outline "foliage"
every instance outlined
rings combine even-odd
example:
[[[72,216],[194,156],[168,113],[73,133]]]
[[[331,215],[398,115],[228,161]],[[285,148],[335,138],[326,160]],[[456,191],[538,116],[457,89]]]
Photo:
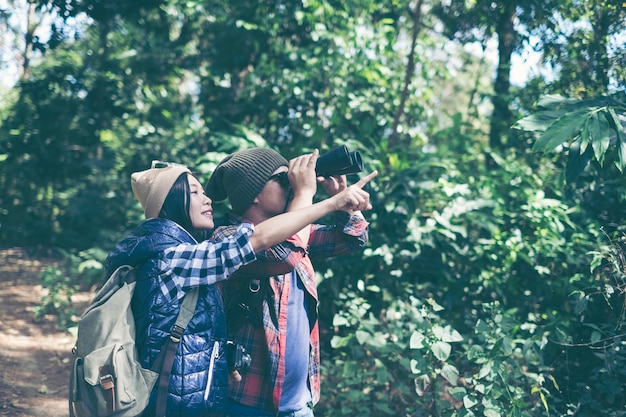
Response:
[[[376,234],[372,236],[372,247],[359,262],[364,271],[356,282],[350,280],[352,265],[331,265],[332,279],[324,279],[320,285],[321,299],[335,299],[330,352],[326,367],[329,380],[323,386],[333,387],[333,399],[322,405],[323,413],[378,415],[368,404],[386,404],[392,415],[538,415],[551,412],[559,377],[549,365],[555,346],[549,337],[557,326],[570,335],[577,318],[570,313],[567,299],[573,283],[580,281],[587,264],[584,253],[594,247],[593,223],[587,225],[579,218],[581,212],[561,202],[559,188],[549,189],[540,177],[549,173],[549,166],[531,168],[523,155],[513,152],[506,158],[490,155],[498,164],[498,170],[488,169],[484,159],[475,158],[475,152],[449,161],[449,146],[440,155],[401,155],[400,160],[415,161],[376,182],[408,187],[407,206],[402,210],[402,193],[388,190],[396,200],[383,205],[375,204]],[[463,138],[444,143],[465,147]],[[412,184],[414,178],[430,178],[425,182]],[[337,284],[336,279],[344,274],[348,277]]]
[[[72,297],[77,291],[94,288],[99,286],[103,269],[103,262],[106,255],[101,249],[93,249],[75,254],[65,253],[65,263],[60,266],[48,267],[41,273],[39,280],[47,292],[41,299],[41,304],[34,310],[37,317],[47,314],[57,314],[59,326],[63,329],[69,329],[75,322],[77,312],[73,306]]]
[[[146,168],[154,158],[191,165],[205,182],[218,161],[235,149],[269,145],[289,158],[318,147],[323,152],[341,143],[363,154],[367,171],[378,169],[380,174],[368,187],[375,209],[365,214],[370,222],[370,246],[362,253],[317,263],[324,392],[316,415],[464,416],[621,415],[624,407],[624,284],[621,242],[626,215],[623,146],[624,99],[606,92],[623,88],[622,48],[611,48],[609,41],[623,29],[623,9],[609,1],[577,2],[444,2],[442,9],[426,2],[306,0],[108,2],[76,0],[37,2],[37,12],[55,15],[50,41],[37,47],[43,54],[0,103],[0,240],[5,244],[66,248],[68,264],[43,272],[41,279],[48,292],[38,313],[57,313],[63,326],[72,326],[71,294],[78,289],[97,288],[106,252],[143,217],[129,187],[129,173]],[[551,78],[536,78],[519,90],[507,85],[512,52],[536,37],[543,42],[535,46],[555,70]],[[508,39],[498,48],[499,67],[471,51],[476,35],[484,52],[495,32]],[[508,130],[516,113],[528,115]],[[217,216],[225,207],[215,202]]]
[[[47,289],[47,294],[42,297],[40,305],[35,308],[35,316],[40,317],[47,314],[55,314],[58,318],[58,323],[61,328],[67,328],[72,322],[72,316],[77,313],[72,307],[72,297],[75,292],[73,288],[74,277],[67,276],[62,269],[55,267],[47,267],[42,273],[40,277],[40,281],[43,287]]]
[[[586,167],[593,159],[602,167],[607,160],[611,162],[622,172],[626,166],[626,132],[624,126],[624,120],[626,116],[626,104],[622,103],[611,97],[604,97],[587,100],[580,100],[568,99],[561,96],[550,95],[543,98],[536,104],[541,110],[523,118],[516,123],[515,127],[523,130],[541,133],[533,146],[533,150],[546,152],[554,150],[558,146],[568,150],[568,158],[566,170],[566,180],[571,183]]]

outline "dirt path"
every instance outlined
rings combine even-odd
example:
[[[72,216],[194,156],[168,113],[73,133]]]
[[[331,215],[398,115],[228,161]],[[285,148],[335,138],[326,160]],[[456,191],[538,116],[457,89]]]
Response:
[[[34,310],[45,293],[38,281],[39,274],[46,266],[54,264],[57,260],[49,258],[31,258],[25,251],[18,249],[0,250],[0,416],[23,417],[64,417],[69,415],[67,403],[67,388],[69,365],[73,343],[73,338],[70,334],[59,331],[54,317],[35,318]]]

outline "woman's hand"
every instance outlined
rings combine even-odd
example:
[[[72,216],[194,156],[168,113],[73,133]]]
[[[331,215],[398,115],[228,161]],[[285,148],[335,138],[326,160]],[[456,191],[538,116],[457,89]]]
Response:
[[[336,205],[337,210],[353,212],[355,211],[368,210],[372,209],[369,193],[362,188],[370,181],[378,175],[377,171],[373,171],[373,172],[362,178],[356,183],[346,188],[342,191],[332,197]]]

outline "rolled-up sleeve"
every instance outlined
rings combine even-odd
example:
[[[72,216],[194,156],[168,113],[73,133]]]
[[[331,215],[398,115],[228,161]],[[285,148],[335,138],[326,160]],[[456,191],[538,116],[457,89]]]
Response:
[[[336,225],[312,225],[308,248],[311,258],[325,258],[348,254],[363,248],[368,243],[368,228],[369,224],[363,217],[348,213],[342,212],[336,212]]]

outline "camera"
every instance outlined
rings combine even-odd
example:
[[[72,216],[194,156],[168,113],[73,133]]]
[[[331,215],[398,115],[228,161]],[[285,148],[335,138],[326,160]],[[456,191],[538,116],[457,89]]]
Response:
[[[361,156],[358,151],[349,152],[346,146],[342,145],[318,157],[316,164],[316,175],[325,177],[348,174],[357,173],[363,171],[363,164]]]
[[[226,350],[227,348],[227,354],[229,369],[231,371],[237,371],[242,374],[246,372],[249,368],[251,364],[252,359],[250,353],[249,355],[243,345],[237,344],[232,341],[227,341]]]

